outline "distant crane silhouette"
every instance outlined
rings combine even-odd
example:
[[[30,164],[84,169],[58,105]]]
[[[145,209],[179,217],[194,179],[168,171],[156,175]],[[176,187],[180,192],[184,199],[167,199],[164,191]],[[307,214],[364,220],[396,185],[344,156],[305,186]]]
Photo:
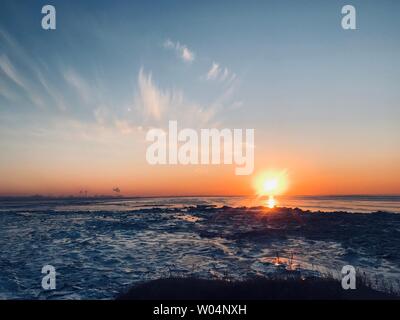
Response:
[[[81,195],[85,195],[83,196],[87,198],[88,192],[87,190],[80,190],[79,194],[80,193]]]

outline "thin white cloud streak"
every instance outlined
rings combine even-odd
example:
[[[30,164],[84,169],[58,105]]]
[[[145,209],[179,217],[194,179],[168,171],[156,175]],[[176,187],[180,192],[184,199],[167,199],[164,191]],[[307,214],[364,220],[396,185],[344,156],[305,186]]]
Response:
[[[27,87],[22,79],[22,78],[17,72],[6,55],[2,54],[0,57],[0,68],[4,73],[10,79],[16,84],[22,88],[27,90]]]
[[[94,78],[90,83],[80,74],[70,67],[61,72],[65,81],[71,88],[72,88],[76,95],[81,106],[83,106],[91,111],[97,125],[104,127],[117,129],[121,133],[126,134],[131,133],[137,130],[136,126],[126,119],[121,114],[121,108],[115,108],[113,101],[109,101],[110,97],[106,95],[106,89],[100,78]],[[146,83],[141,82],[141,86],[146,87]]]
[[[219,63],[213,62],[208,72],[207,71],[206,79],[209,80],[214,80],[225,83],[229,83],[233,82],[236,78],[236,74],[231,71],[226,67],[221,67]]]
[[[138,77],[138,94],[136,97],[136,104],[140,106],[144,116],[147,118],[151,118],[155,120],[160,120],[163,113],[166,109],[171,97],[169,93],[160,91],[153,83],[151,72],[147,76],[142,69],[140,69]]]
[[[219,64],[218,64],[214,62],[213,63],[210,69],[207,74],[207,79],[210,80],[216,79],[219,75],[221,71],[220,68]]]
[[[26,92],[27,96],[31,101],[34,105],[40,108],[44,108],[45,104],[42,97],[36,93],[36,92],[26,80],[18,72],[7,56],[4,54],[0,56],[0,68],[5,75],[15,84]]]
[[[0,58],[2,67],[0,67],[7,76],[16,84],[25,91],[28,97],[35,106],[42,108],[46,108],[48,104],[45,103],[45,93],[52,98],[59,109],[65,110],[66,106],[61,94],[55,92],[54,88],[51,88],[44,76],[38,64],[17,41],[4,30],[0,29],[0,37],[7,45],[6,47],[13,58],[18,60],[24,67],[25,69],[30,71],[34,78],[36,77],[38,81],[45,90],[43,91],[37,90],[33,84],[34,80],[30,81],[22,76],[12,64],[10,60],[5,54]],[[13,101],[19,97],[9,90],[8,88],[8,92],[2,94],[5,96],[7,95],[10,101]]]
[[[63,72],[63,74],[64,80],[72,87],[73,87],[78,94],[80,98],[85,102],[83,103],[89,104],[93,99],[92,91],[89,86],[83,78],[77,73],[73,70],[69,69]]]
[[[67,103],[65,102],[65,98],[53,87],[51,86],[44,76],[40,70],[37,70],[37,75],[38,79],[41,84],[46,90],[47,94],[52,98],[55,104],[59,110],[64,111],[67,109]]]
[[[138,85],[135,100],[135,108],[143,117],[145,125],[152,126],[167,125],[169,120],[177,120],[182,125],[197,128],[195,127],[209,126],[216,123],[214,118],[215,114],[215,110],[211,107],[205,107],[186,99],[182,91],[174,90],[162,90],[154,84],[151,73],[146,74],[141,68],[138,77]]]
[[[187,46],[182,44],[179,42],[174,42],[169,39],[167,39],[164,43],[164,48],[174,50],[179,57],[184,61],[189,63],[194,61],[195,60],[195,56],[194,52],[190,50]]]

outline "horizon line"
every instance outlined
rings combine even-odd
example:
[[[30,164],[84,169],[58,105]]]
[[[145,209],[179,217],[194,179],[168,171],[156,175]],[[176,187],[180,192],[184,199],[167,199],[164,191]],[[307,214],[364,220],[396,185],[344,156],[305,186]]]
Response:
[[[227,198],[242,197],[255,197],[253,198],[262,197],[268,197],[268,195],[259,196],[252,194],[242,195],[220,195],[216,194],[212,195],[200,195],[196,194],[190,195],[124,195],[100,194],[84,196],[71,194],[67,195],[51,195],[33,194],[31,195],[0,195],[0,200],[9,199],[25,199],[29,198],[46,199],[121,199],[144,198],[142,199],[151,198],[216,198],[223,197]],[[280,195],[276,195],[277,198],[282,197],[400,197],[400,194],[375,194],[369,193],[367,194],[298,194]]]

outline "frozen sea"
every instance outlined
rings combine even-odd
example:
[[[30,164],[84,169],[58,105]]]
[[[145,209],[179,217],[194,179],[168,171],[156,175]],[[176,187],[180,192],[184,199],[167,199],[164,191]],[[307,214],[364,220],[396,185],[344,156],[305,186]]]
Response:
[[[278,208],[272,210],[258,206],[265,205],[265,199],[238,197],[114,198],[60,199],[32,198],[4,198],[0,200],[0,299],[111,299],[134,284],[146,280],[172,276],[185,276],[192,275],[204,278],[219,278],[242,279],[258,275],[268,275],[288,270],[296,270],[305,277],[314,275],[339,277],[342,266],[350,264],[376,288],[399,290],[400,270],[400,196],[329,196],[323,197],[290,197],[277,199]],[[41,270],[44,265],[53,265],[57,273],[55,290],[46,291],[41,288],[42,277]],[[301,208],[293,211],[285,208]]]

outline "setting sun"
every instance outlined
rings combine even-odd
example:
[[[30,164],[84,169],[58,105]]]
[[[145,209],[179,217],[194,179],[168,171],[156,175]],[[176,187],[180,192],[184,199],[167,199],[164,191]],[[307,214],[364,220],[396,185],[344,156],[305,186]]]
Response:
[[[287,174],[286,170],[276,171],[272,170],[261,173],[257,176],[254,181],[254,187],[258,196],[274,196],[283,194],[287,190],[288,186],[288,181]]]
[[[284,194],[283,193],[287,190],[288,186],[288,181],[287,174],[286,170],[282,170],[278,171],[274,170],[270,170],[257,175],[253,182],[254,188],[258,196],[261,197],[268,196],[267,205],[271,209],[275,207],[277,203],[275,196]]]
[[[271,194],[271,192],[272,192],[276,189],[278,185],[278,181],[276,179],[272,179],[270,180],[266,180],[263,185],[264,192],[267,194]]]

